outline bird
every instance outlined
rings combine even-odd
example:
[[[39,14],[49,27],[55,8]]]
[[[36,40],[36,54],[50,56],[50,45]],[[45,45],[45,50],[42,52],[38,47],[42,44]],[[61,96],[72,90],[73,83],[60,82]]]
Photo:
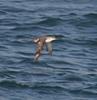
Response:
[[[38,61],[38,60],[42,53],[42,49],[43,51],[45,44],[47,48],[49,54],[52,55],[52,42],[56,40],[57,40],[57,36],[53,35],[45,35],[47,36],[42,36],[34,38],[33,37],[33,42],[37,45],[35,54],[34,55],[34,60],[37,61]]]

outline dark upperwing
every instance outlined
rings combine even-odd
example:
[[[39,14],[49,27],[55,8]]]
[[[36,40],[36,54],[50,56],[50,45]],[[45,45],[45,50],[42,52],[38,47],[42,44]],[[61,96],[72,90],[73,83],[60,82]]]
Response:
[[[45,43],[45,39],[43,37],[42,40],[41,38],[37,44],[37,46],[35,54],[35,58],[34,58],[36,62],[38,60],[40,56],[43,49]]]

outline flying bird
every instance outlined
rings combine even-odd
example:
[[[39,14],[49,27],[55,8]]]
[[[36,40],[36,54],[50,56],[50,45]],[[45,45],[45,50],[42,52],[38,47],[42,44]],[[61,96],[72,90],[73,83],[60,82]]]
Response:
[[[34,55],[34,60],[37,61],[38,61],[38,60],[41,55],[42,51],[42,49],[43,51],[45,44],[50,55],[52,55],[52,43],[51,42],[55,40],[57,40],[57,36],[52,35],[48,35],[46,36],[41,36],[33,39],[33,42],[36,43],[37,46],[36,51]]]

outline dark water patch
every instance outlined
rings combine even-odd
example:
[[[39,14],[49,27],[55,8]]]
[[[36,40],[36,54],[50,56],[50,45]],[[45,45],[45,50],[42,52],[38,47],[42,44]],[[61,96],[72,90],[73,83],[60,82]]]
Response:
[[[10,2],[17,3],[22,3],[22,0],[14,0],[16,1],[12,1]],[[29,1],[30,0],[28,0],[28,1]]]
[[[0,87],[13,88],[28,88],[29,86],[22,83],[17,83],[16,81],[12,81],[4,80],[0,82]]]
[[[87,28],[94,26],[92,25],[96,25],[97,23],[97,21],[92,18],[91,19],[79,18],[75,18],[70,20],[69,19],[69,23],[78,27],[84,27],[82,28],[87,27],[89,27]]]
[[[55,61],[57,60],[53,61],[53,64],[58,65],[63,65],[61,64],[66,65],[72,65],[74,64],[70,61],[65,61],[65,59],[61,60],[59,60]]]
[[[0,15],[6,15],[7,13],[5,11],[1,10],[0,11]],[[0,17],[0,19],[1,19],[1,18]]]
[[[26,83],[13,81],[5,80],[4,80],[0,82],[0,87],[2,87],[12,89],[31,89],[38,92],[39,93],[43,94],[46,93],[46,94],[51,93],[56,93],[60,94],[60,93],[64,92],[64,88],[60,86],[52,86],[54,85],[50,86],[52,85],[47,85],[44,83],[33,83],[31,84],[27,83],[29,84]]]
[[[19,31],[24,30],[22,31],[28,30],[32,30],[34,28],[32,27],[34,26],[30,25],[25,24],[27,25],[22,25],[16,26],[13,30]]]
[[[20,68],[17,69],[13,68],[15,69],[9,68],[7,69],[9,70],[4,71],[6,70],[2,70],[0,73],[0,75],[31,75],[34,74],[29,72],[25,71],[27,72],[21,70],[23,69]]]
[[[95,87],[97,85],[91,84],[90,87],[88,83],[88,85],[82,84],[85,85],[81,88],[77,89],[72,89],[68,91],[74,95],[77,94],[77,96],[81,96],[93,98],[97,96],[97,91],[96,93],[97,87]],[[94,90],[93,86],[94,87],[96,88]]]
[[[97,96],[97,92],[95,90],[93,91],[85,89],[84,91],[83,89],[83,93],[87,95],[88,96],[89,95],[93,97],[94,94],[95,98]]]
[[[37,23],[30,23],[32,24],[20,25],[18,26],[17,24],[17,26],[13,28],[13,30],[18,32],[19,31],[28,31],[26,30],[31,31],[37,31],[35,32],[39,31],[38,32],[43,30],[48,31],[46,30],[51,30],[53,28],[45,27],[44,27],[39,24],[35,25]]]
[[[64,88],[63,88],[59,86],[52,86],[46,85],[48,86],[42,85],[37,85],[33,88],[38,89],[39,93],[42,94],[62,94],[60,93],[64,94],[65,91]]]
[[[73,74],[69,75],[66,77],[66,80],[73,82],[74,81],[78,82],[79,81],[80,82],[85,80],[80,76],[78,75],[71,75]]]
[[[96,40],[97,37],[96,36],[92,37],[94,36],[88,36],[90,35],[86,36],[79,36],[76,38],[74,38],[69,41],[67,40],[68,43],[71,44],[79,45],[82,46],[80,45],[85,46],[91,46],[89,47],[93,46],[95,47],[95,46],[97,43],[97,38]],[[83,34],[85,34],[84,32]]]
[[[92,91],[88,91],[84,89],[78,89],[76,90],[70,90],[70,94],[71,92],[73,95],[77,94],[75,95],[80,96],[82,95],[84,97],[92,98],[96,98],[97,94],[96,92],[93,92],[96,90]]]
[[[5,56],[5,59],[1,59],[4,60],[3,62],[8,65],[5,66],[15,65],[17,63],[17,59],[16,61],[11,59],[10,60],[8,56]]]
[[[95,82],[91,83],[86,84],[89,85],[84,89],[89,90],[94,90],[96,93],[97,87],[97,83]]]
[[[90,73],[86,76],[91,77],[92,80],[95,80],[95,77],[97,77],[97,74],[95,73]]]
[[[72,12],[67,15],[71,16],[76,16],[78,15],[74,12]]]
[[[59,18],[49,18],[51,17],[47,18],[37,23],[34,24],[41,25],[43,25],[46,26],[44,25],[49,26],[55,26],[62,22],[63,21]]]
[[[2,45],[0,47],[0,51],[5,50],[9,49],[6,47],[7,46]]]
[[[19,59],[18,64],[23,65],[26,63],[27,64],[32,65],[34,60],[32,59],[34,58],[30,58],[27,56],[20,56],[22,57],[17,57],[15,58]]]
[[[97,75],[96,73],[92,71],[88,71],[84,76],[83,74],[84,77],[87,81],[90,80],[94,83],[96,79]]]
[[[34,53],[24,52],[20,52],[22,51],[16,53],[20,54],[18,55],[28,56],[28,57],[32,55]]]
[[[83,16],[89,19],[93,19],[93,20],[97,18],[97,13],[88,13],[90,14],[86,14]]]
[[[25,67],[23,71],[22,68],[23,67],[17,69],[13,68],[15,69],[11,68],[7,69],[9,70],[3,71],[3,69],[0,73],[0,76],[1,80],[4,79],[8,80],[6,79],[13,80],[21,80],[19,79],[26,81],[24,82],[31,80],[34,82],[34,81],[38,82],[42,80],[42,78],[43,78],[47,79],[45,78],[50,76],[49,73],[43,72],[45,73],[42,73],[42,69],[39,70],[38,68],[32,68],[32,70],[29,70],[29,67],[28,69],[26,68]],[[37,78],[38,78],[38,80],[34,79]],[[24,76],[26,77],[23,77]],[[18,79],[18,77],[19,77],[19,78]]]

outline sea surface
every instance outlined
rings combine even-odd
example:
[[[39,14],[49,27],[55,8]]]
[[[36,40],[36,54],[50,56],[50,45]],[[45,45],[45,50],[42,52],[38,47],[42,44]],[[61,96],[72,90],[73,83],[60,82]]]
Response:
[[[0,100],[97,100],[97,0],[0,0]],[[42,53],[42,56],[40,57],[38,62],[34,62],[34,57],[35,49],[36,45],[32,42],[32,38],[42,35],[52,35],[63,36],[63,38],[59,40],[53,42],[53,54],[51,57],[48,53],[45,49]]]

